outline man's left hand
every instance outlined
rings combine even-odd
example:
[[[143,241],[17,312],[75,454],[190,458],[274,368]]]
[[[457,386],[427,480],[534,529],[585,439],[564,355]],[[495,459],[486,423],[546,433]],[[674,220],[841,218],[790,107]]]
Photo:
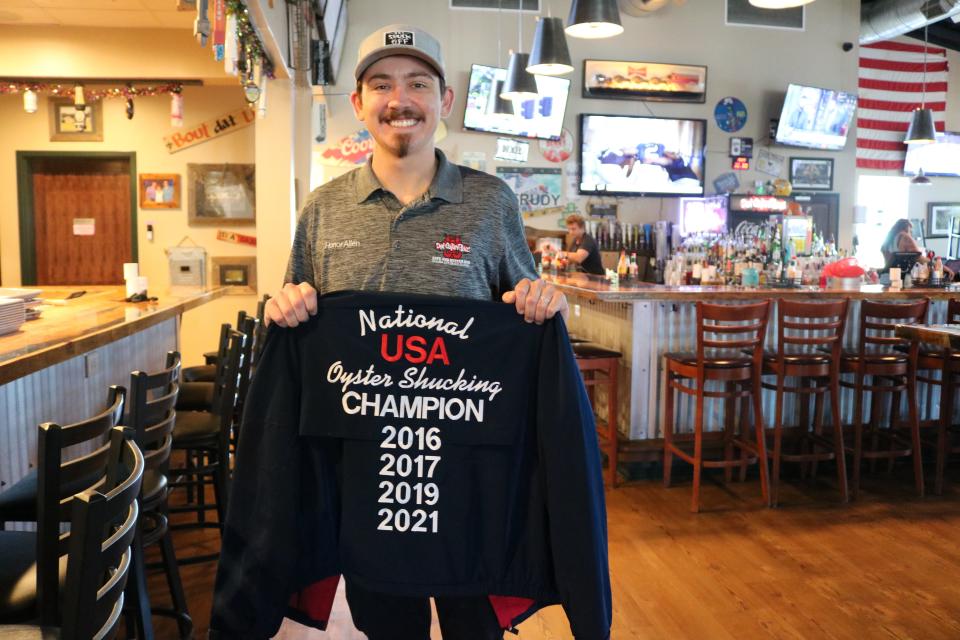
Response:
[[[566,322],[568,315],[568,305],[565,295],[553,285],[541,279],[531,280],[524,278],[516,284],[513,291],[509,291],[503,294],[502,301],[506,303],[515,305],[518,313],[523,315],[526,322],[534,322],[540,325],[546,319],[551,318],[559,312]]]

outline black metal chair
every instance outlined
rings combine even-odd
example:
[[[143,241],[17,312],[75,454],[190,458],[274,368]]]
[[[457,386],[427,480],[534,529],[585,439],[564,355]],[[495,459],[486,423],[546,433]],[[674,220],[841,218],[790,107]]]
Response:
[[[70,521],[74,495],[91,488],[99,488],[106,479],[111,445],[106,436],[120,423],[126,394],[124,388],[115,386],[109,388],[107,408],[92,418],[69,425],[46,423],[39,425],[38,444],[38,473],[21,481],[20,495],[33,486],[33,505],[8,503],[8,512],[17,515],[13,520],[37,522],[36,532],[0,531],[0,622],[15,622],[31,619],[38,614],[42,625],[59,625],[58,595],[62,581],[66,576],[63,556],[66,551],[66,539],[60,536],[60,523]],[[63,450],[85,444],[89,452],[64,461]]]
[[[145,469],[140,498],[141,521],[138,542],[134,549],[132,575],[127,588],[128,628],[133,625],[140,640],[149,640],[152,636],[151,613],[176,618],[181,638],[189,638],[193,629],[181,581],[168,520],[168,501],[169,489],[166,473],[168,469],[176,417],[175,406],[179,388],[181,358],[178,352],[172,351],[167,354],[164,370],[151,374],[138,371],[132,372],[126,423],[133,431],[136,442],[144,454]],[[172,602],[172,608],[151,607],[145,581],[144,549],[150,544],[158,544]]]
[[[0,628],[0,637],[18,640],[47,640],[54,637],[63,640],[109,640],[115,637],[120,621],[125,588],[131,565],[138,518],[137,500],[144,472],[143,456],[126,429],[116,428],[111,431],[108,449],[108,469],[100,490],[89,489],[73,497],[70,532],[61,537],[61,545],[67,549],[66,574],[62,615],[59,621],[44,621],[34,626],[10,626]],[[57,605],[58,593],[48,594],[52,605]]]
[[[229,454],[242,364],[246,352],[247,339],[243,333],[231,330],[227,333],[229,345],[226,358],[218,365],[218,380],[214,383],[215,411],[178,411],[173,434],[173,450],[185,452],[185,466],[168,471],[169,486],[188,488],[187,504],[169,507],[171,513],[193,512],[197,514],[197,522],[170,524],[173,530],[192,528],[216,528],[222,532],[229,495],[230,467]],[[217,559],[217,553],[178,559],[179,564],[189,564]],[[215,495],[215,505],[206,504],[205,487],[212,484]],[[218,517],[216,523],[206,522],[206,511],[215,509]]]

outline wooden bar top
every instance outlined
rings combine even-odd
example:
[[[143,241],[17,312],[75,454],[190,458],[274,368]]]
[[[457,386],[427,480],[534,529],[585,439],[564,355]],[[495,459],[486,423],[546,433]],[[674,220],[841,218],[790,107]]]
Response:
[[[156,301],[137,303],[124,302],[125,290],[123,286],[72,287],[30,287],[43,291],[38,297],[46,301],[41,307],[41,315],[38,319],[26,322],[17,331],[0,337],[0,385],[57,363],[62,362],[147,328],[226,294],[225,287],[188,293],[160,295]],[[80,290],[87,292],[80,297],[68,300],[67,295]]]
[[[772,299],[780,298],[793,299],[811,299],[840,298],[894,300],[927,297],[933,300],[943,300],[960,296],[960,284],[947,288],[914,288],[892,291],[882,285],[861,285],[858,290],[845,290],[806,286],[790,288],[724,286],[668,286],[634,281],[612,285],[603,277],[580,273],[562,274],[544,274],[542,278],[554,284],[566,294],[588,299],[611,302],[674,301],[681,302]]]
[[[895,331],[898,336],[905,338],[922,342],[955,351],[960,350],[960,325],[897,325]]]

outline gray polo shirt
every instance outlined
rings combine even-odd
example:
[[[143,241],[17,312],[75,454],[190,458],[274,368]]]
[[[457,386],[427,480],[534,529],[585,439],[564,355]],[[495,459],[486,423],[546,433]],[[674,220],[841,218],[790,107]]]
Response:
[[[286,282],[310,282],[322,294],[343,290],[406,292],[496,300],[523,278],[537,278],[533,258],[527,246],[516,197],[500,178],[448,162],[444,154],[437,149],[438,169],[424,197],[404,207],[376,178],[369,159],[365,165],[312,191],[301,212],[285,278]]]

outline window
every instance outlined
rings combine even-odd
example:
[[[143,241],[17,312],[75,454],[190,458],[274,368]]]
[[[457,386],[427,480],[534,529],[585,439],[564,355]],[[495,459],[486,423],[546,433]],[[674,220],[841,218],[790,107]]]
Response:
[[[859,241],[856,256],[859,261],[866,266],[880,269],[885,265],[880,249],[889,230],[898,219],[907,217],[909,201],[909,178],[897,177],[862,175],[858,177],[857,196],[857,205],[865,207],[865,222],[854,224],[854,232]]]

